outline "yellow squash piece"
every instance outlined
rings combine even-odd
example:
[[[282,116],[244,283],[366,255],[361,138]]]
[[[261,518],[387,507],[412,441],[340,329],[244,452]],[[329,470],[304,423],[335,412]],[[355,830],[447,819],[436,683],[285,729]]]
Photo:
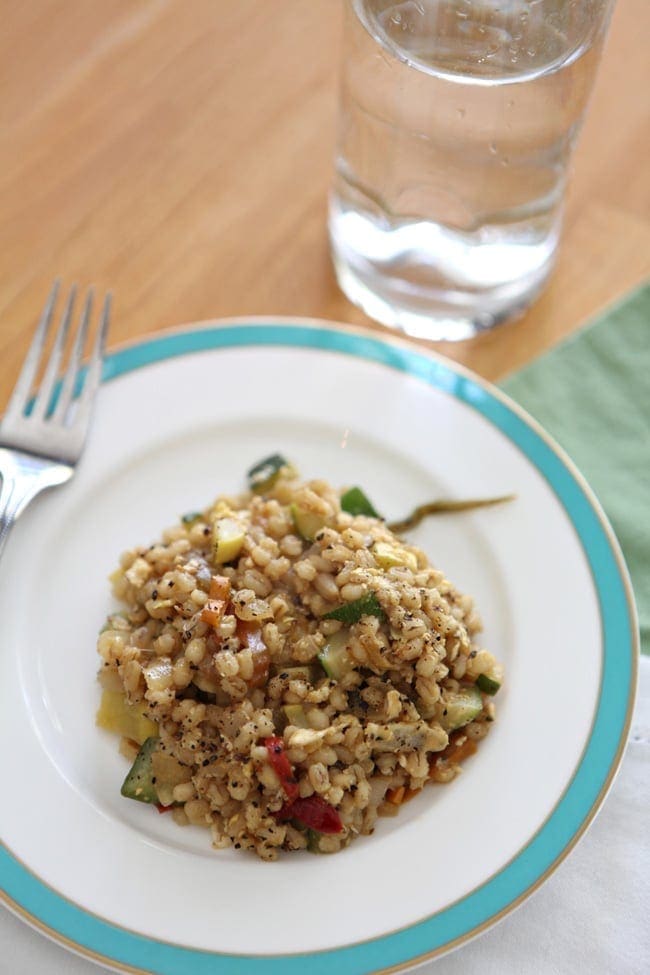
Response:
[[[417,559],[414,553],[406,551],[405,549],[382,542],[374,544],[373,553],[378,566],[385,570],[397,566],[405,566],[413,571],[417,571]]]
[[[215,563],[220,565],[231,562],[240,554],[245,538],[245,529],[241,522],[231,516],[216,517],[212,524],[213,540],[213,558]]]
[[[158,735],[158,725],[148,718],[145,712],[147,707],[142,704],[129,704],[123,693],[105,689],[102,693],[101,703],[96,716],[96,724],[100,727],[135,741],[141,746],[147,738]]]

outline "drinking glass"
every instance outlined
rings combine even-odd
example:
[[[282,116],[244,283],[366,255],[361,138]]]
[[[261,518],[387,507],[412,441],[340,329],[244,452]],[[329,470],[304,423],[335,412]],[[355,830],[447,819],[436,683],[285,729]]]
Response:
[[[330,198],[329,227],[334,265],[342,291],[374,319],[421,338],[455,340],[469,337],[521,312],[535,298],[549,276],[557,250],[569,161],[585,112],[614,0],[346,0],[339,134],[335,179]]]

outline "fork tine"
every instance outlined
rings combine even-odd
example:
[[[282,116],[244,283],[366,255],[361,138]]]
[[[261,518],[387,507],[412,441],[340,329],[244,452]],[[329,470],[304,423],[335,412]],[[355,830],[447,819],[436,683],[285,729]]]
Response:
[[[41,420],[46,417],[52,398],[53,392],[59,371],[63,352],[69,328],[76,295],[76,286],[72,284],[50,355],[36,399],[32,413],[34,419]]]
[[[85,432],[88,426],[93,403],[96,392],[101,380],[104,353],[108,328],[110,319],[111,293],[109,292],[105,297],[98,329],[96,335],[88,368],[79,402],[79,409],[74,421],[74,426],[82,428]]]
[[[30,394],[47,337],[59,288],[59,279],[56,279],[48,297],[37,328],[5,413],[5,419],[14,419],[24,414],[28,403]]]
[[[53,421],[62,423],[65,419],[73,397],[80,364],[84,349],[89,326],[94,294],[92,287],[88,292],[84,305],[79,326],[75,338],[73,348],[71,352],[70,359],[63,381],[56,408],[52,417]]]

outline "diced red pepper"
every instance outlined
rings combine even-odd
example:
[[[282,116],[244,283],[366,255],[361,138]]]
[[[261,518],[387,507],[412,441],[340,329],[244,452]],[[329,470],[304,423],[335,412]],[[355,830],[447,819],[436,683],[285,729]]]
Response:
[[[294,800],[298,795],[299,791],[298,785],[295,779],[294,772],[284,750],[283,739],[277,736],[273,736],[265,739],[264,744],[267,750],[269,757],[269,762],[280,780],[283,789],[285,793],[290,800]]]
[[[173,806],[171,805],[165,806],[160,803],[156,803],[156,808],[159,814],[165,813],[172,810]]]
[[[284,804],[276,815],[276,819],[283,821],[290,819],[294,819],[307,827],[324,834],[336,834],[343,831],[343,825],[338,811],[317,794],[304,798],[298,797]]]

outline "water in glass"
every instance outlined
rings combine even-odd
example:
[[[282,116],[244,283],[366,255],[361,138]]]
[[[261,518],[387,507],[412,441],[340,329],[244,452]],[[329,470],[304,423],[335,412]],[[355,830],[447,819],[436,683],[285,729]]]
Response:
[[[591,90],[611,0],[347,0],[339,141],[335,180],[330,201],[330,236],[338,280],[348,297],[378,320],[417,336],[434,339],[461,339],[516,313],[530,302],[548,277],[557,247],[568,162]]]

